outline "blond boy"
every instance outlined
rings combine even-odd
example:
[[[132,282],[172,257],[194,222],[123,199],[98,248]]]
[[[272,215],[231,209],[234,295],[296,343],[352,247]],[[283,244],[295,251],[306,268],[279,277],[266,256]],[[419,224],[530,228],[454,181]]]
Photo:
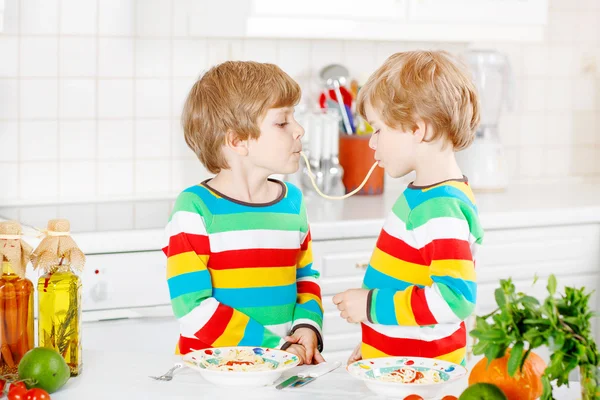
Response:
[[[183,113],[184,138],[208,171],[217,175],[185,190],[179,196],[166,229],[168,241],[163,250],[167,256],[167,278],[173,310],[180,323],[179,352],[183,354],[196,349],[229,346],[257,346],[286,349],[298,355],[303,363],[322,362],[322,305],[317,271],[312,268],[311,238],[301,191],[291,184],[268,178],[274,174],[288,174],[298,170],[303,129],[294,118],[294,105],[298,103],[301,93],[298,84],[275,65],[252,62],[226,62],[212,68],[197,81],[189,93]]]
[[[474,310],[476,295],[474,256],[483,235],[473,194],[455,159],[455,152],[467,148],[473,140],[479,121],[479,109],[476,91],[467,72],[447,52],[417,51],[394,54],[371,76],[358,95],[358,111],[375,128],[370,144],[375,151],[375,158],[391,177],[397,178],[415,170],[416,178],[398,199],[384,225],[365,275],[362,289],[352,289],[334,296],[334,302],[340,311],[341,317],[352,323],[362,323],[362,341],[350,358],[349,362],[364,358],[391,356],[406,356],[436,358],[464,364],[467,333],[464,321]]]

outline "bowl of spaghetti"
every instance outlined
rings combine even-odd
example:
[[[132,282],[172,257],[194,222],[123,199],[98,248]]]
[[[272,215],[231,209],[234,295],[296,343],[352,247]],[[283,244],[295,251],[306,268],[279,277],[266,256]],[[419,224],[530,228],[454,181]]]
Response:
[[[283,373],[299,364],[299,358],[295,355],[281,350],[258,347],[220,347],[193,351],[183,356],[183,361],[186,366],[199,372],[208,381],[217,385],[232,386],[244,386],[251,387],[266,386],[275,382]]]
[[[408,357],[382,357],[384,358],[369,359],[358,361],[349,365],[346,370],[354,377],[363,381],[371,391],[380,395],[391,397],[403,398],[411,394],[416,394],[427,400],[436,398],[447,389],[449,385],[466,376],[467,372],[466,368],[454,363],[430,358]]]

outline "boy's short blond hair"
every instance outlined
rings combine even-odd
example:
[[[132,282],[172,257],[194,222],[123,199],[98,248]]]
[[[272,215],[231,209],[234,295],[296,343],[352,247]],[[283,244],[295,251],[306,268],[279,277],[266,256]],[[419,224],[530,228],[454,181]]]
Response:
[[[466,148],[472,143],[480,118],[477,92],[468,70],[446,51],[413,51],[397,53],[389,57],[360,90],[357,102],[357,110],[366,119],[365,106],[367,102],[379,112],[385,124],[393,128],[412,129],[416,128],[415,121],[418,117],[433,126],[434,134],[432,141],[442,136],[458,151]]]
[[[244,61],[228,61],[211,68],[192,87],[185,103],[182,116],[182,123],[186,142],[209,172],[217,174],[221,169],[229,169],[222,150],[228,131],[234,132],[241,140],[256,139],[260,136],[259,122],[269,108],[292,107],[300,101],[301,89],[293,79],[277,66],[272,64]]]

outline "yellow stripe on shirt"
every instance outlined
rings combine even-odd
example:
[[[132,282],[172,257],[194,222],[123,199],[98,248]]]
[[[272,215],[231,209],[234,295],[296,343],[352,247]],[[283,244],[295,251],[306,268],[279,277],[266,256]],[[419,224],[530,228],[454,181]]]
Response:
[[[432,275],[441,276],[445,276],[472,281],[476,281],[476,274],[473,261],[467,260],[434,260],[430,267]]]
[[[463,347],[451,352],[434,358],[441,360],[451,362],[457,364],[461,364],[461,363],[465,357],[466,353],[466,349],[467,348]]]
[[[209,255],[198,255],[193,251],[186,252],[171,256],[167,260],[167,279],[183,274],[205,270]]]
[[[235,343],[238,344],[242,339],[245,333],[245,329],[239,329],[242,327],[246,327],[250,319],[247,315],[240,312],[234,310],[233,314],[226,328],[223,333],[212,345],[212,347],[225,347],[230,346]]]
[[[412,291],[414,290],[415,286],[409,286],[406,290],[397,292],[393,298],[397,321],[399,326],[412,326],[417,325],[416,322],[415,317],[412,311],[411,302]]]
[[[430,267],[412,263],[396,258],[386,253],[379,248],[375,248],[371,260],[370,265],[378,271],[393,278],[418,285],[427,286],[432,284]]]
[[[216,288],[250,288],[261,287],[284,286],[290,285],[296,282],[296,266],[287,266],[285,267],[242,268],[223,270],[216,270],[210,269],[213,287]]]

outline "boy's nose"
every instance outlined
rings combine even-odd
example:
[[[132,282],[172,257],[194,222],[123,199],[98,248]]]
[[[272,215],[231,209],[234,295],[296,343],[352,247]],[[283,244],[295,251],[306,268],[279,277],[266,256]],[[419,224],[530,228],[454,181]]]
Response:
[[[305,131],[303,127],[299,125],[298,124],[298,128],[296,132],[296,138],[301,138],[305,135]]]
[[[377,145],[377,141],[376,136],[378,135],[372,135],[369,140],[369,147],[374,150],[376,150]]]

